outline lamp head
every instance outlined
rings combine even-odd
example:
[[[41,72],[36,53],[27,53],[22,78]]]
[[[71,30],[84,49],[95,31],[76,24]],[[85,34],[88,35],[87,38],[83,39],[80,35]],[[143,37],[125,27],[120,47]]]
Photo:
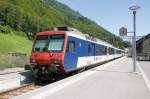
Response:
[[[138,11],[136,10],[140,9],[140,6],[133,6],[129,7],[129,10],[134,11]]]

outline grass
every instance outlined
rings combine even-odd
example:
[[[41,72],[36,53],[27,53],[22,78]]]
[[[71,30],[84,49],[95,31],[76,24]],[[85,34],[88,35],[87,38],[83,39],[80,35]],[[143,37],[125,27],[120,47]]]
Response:
[[[22,36],[21,36],[11,33],[8,34],[0,33],[0,52],[16,52],[29,54],[31,50],[32,43],[33,42],[26,37]]]
[[[28,55],[30,52],[32,44],[32,41],[27,38],[23,36],[19,36],[15,34],[11,33],[8,34],[0,33],[0,53],[7,52],[5,53],[12,52],[24,53]],[[26,65],[25,64],[29,63],[28,62],[28,56],[18,56],[4,55],[0,55],[0,70],[2,70],[8,68],[22,67]]]
[[[26,64],[28,63],[28,56],[31,50],[32,45],[32,41],[27,38],[24,32],[19,32],[14,30],[7,26],[1,26],[0,24],[0,70],[7,68],[22,67]],[[10,55],[6,55],[4,54],[3,56],[3,53],[9,53],[8,52],[18,53],[22,53],[25,55],[14,56]]]
[[[7,52],[5,53],[11,52],[24,53],[28,55],[29,54],[31,50],[32,42],[31,40],[28,40],[28,38],[23,36],[19,36],[15,34],[11,33],[8,34],[0,33],[0,53]],[[26,56],[14,56],[8,55],[10,56],[5,55],[7,56],[0,55],[0,70],[8,68],[21,67],[26,66],[24,65],[28,63],[28,57]]]

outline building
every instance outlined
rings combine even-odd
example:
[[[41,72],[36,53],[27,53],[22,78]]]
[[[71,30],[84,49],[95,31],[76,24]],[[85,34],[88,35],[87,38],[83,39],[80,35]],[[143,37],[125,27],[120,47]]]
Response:
[[[144,36],[140,39],[136,41],[137,53],[138,54],[149,54],[150,56],[150,34],[149,34],[145,36]]]
[[[123,27],[122,26],[119,30],[119,35],[122,36],[127,36],[127,28]]]

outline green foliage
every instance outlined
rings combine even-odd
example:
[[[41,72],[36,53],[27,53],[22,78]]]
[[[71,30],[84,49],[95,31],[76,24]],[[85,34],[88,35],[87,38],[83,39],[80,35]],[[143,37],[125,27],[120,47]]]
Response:
[[[4,26],[0,25],[0,32],[5,34],[12,33],[13,30],[11,30],[13,29],[8,26]]]
[[[3,25],[8,25],[18,31],[22,31],[26,33],[28,36],[28,32],[29,33],[35,34],[36,32],[48,30],[55,27],[62,26],[68,26],[76,28],[81,31],[81,32],[90,34],[92,36],[98,37],[99,39],[104,40],[112,44],[121,48],[123,48],[123,40],[109,32],[102,27],[97,24],[93,21],[83,16],[79,13],[73,10],[67,6],[55,0],[0,0],[0,23]]]
[[[130,42],[126,41],[124,41],[124,47],[127,48],[131,48],[132,46]]]

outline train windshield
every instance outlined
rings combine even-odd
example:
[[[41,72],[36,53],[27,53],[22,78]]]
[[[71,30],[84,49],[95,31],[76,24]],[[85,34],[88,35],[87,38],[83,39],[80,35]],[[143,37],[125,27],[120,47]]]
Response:
[[[39,51],[39,52],[47,50],[46,49],[46,44],[48,41],[48,36],[46,35],[44,36],[37,36],[35,43],[34,50],[35,51]]]
[[[58,34],[56,35],[50,35],[49,38],[48,51],[52,51],[53,52],[58,51],[62,51],[64,46],[64,35],[62,34]]]
[[[39,36],[37,37],[35,42],[34,51],[40,51],[38,52],[48,51],[55,52],[62,51],[64,46],[64,35],[62,34],[58,34],[54,35],[49,35]]]

